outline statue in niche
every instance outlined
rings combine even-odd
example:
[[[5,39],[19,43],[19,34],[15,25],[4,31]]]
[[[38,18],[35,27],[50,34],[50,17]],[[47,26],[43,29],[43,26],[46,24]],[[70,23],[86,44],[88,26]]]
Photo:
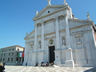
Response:
[[[33,46],[34,45],[30,44],[31,48],[33,48]]]
[[[34,42],[33,41],[30,45],[32,49],[34,45]]]
[[[77,45],[81,45],[82,41],[82,36],[79,32],[78,35],[77,33],[75,37],[76,39],[76,43]]]
[[[66,45],[66,41],[65,37],[62,37],[62,45],[66,46],[64,45]]]
[[[41,48],[41,41],[39,41],[39,48]]]
[[[76,44],[79,45],[80,45],[82,40],[81,39],[79,36],[77,39],[76,37]]]

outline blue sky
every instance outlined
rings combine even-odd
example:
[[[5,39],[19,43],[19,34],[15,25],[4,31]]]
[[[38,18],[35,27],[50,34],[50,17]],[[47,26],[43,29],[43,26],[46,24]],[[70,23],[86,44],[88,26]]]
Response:
[[[34,28],[34,21],[33,23],[32,19],[35,15],[35,11],[37,10],[39,11],[43,9],[43,8],[47,6],[48,2],[47,4],[47,0],[0,0],[0,48],[7,47],[5,46],[18,45],[25,46],[24,39],[24,38],[26,34],[26,32],[31,32]],[[76,17],[80,19],[86,19],[86,15],[88,11],[90,14],[91,19],[96,23],[96,0],[67,0],[68,3],[72,9],[73,13],[75,16]],[[63,1],[65,0],[51,0],[53,5],[59,4],[57,5],[63,4]]]

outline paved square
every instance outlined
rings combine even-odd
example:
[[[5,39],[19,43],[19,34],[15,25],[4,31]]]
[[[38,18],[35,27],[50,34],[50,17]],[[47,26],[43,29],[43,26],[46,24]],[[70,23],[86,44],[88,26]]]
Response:
[[[25,66],[5,66],[5,72],[83,72],[89,69],[91,69],[91,67],[82,67],[84,68],[80,67],[77,67],[73,69],[74,68],[68,67],[39,67]]]

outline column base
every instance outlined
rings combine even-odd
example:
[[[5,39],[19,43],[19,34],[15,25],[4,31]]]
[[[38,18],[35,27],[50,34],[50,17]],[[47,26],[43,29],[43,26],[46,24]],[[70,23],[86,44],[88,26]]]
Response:
[[[60,55],[60,50],[55,50],[55,59],[54,63],[57,65],[60,65],[61,64]]]
[[[74,67],[74,61],[72,60],[66,60],[65,65],[65,66],[70,67]]]
[[[53,62],[57,65],[61,65],[61,62],[59,61],[55,61]]]

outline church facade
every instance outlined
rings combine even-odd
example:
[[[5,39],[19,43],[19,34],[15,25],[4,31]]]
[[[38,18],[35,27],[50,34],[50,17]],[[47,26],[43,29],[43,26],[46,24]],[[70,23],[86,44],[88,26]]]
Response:
[[[48,4],[44,9],[39,12],[37,10],[36,15],[33,20],[34,20],[34,29],[31,33],[27,34],[26,33],[25,42],[25,52],[24,65],[26,65],[26,64],[31,66],[35,66],[36,64],[40,65],[42,61],[43,62],[46,62],[53,63],[57,65],[68,66],[96,66],[96,54],[95,31],[95,25],[90,19],[89,15],[88,14],[88,19],[84,20],[80,20],[74,17],[72,13],[72,11],[69,5],[65,2],[64,1],[64,5],[51,5],[51,4],[50,0],[48,2]]]

